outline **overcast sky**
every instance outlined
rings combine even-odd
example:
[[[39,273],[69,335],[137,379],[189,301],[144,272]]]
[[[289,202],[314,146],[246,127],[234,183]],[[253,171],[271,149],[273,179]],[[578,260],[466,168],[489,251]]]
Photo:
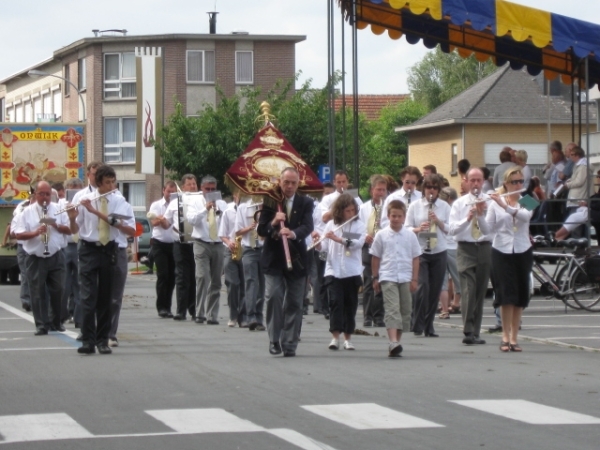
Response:
[[[219,10],[217,32],[223,34],[241,30],[254,34],[293,34],[306,35],[307,40],[297,45],[296,69],[302,72],[301,81],[312,78],[314,87],[324,86],[327,75],[327,0],[216,0],[104,0],[100,1],[62,0],[44,1],[36,0],[4,1],[2,5],[3,39],[0,62],[0,80],[50,57],[54,51],[79,39],[93,36],[92,29],[127,29],[129,35],[180,33],[208,33],[208,11]],[[428,50],[421,44],[411,45],[403,38],[395,42],[385,35],[376,36],[368,29],[358,31],[359,51],[359,92],[365,94],[395,94],[408,92],[406,81],[408,68],[420,60]],[[522,4],[600,24],[600,2],[596,0],[518,0]],[[346,72],[351,71],[350,44],[350,28],[346,26],[347,58]],[[336,26],[339,35],[341,22],[336,0]],[[341,67],[341,55],[338,44],[336,68]],[[349,79],[348,90],[352,86]]]

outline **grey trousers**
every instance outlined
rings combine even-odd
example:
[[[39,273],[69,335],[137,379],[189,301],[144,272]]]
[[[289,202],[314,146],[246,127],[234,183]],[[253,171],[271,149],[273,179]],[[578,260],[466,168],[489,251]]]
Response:
[[[298,340],[302,319],[302,309],[304,289],[304,285],[306,282],[306,277],[293,278],[288,275],[271,275],[265,274],[265,293],[267,306],[266,311],[267,327],[270,341],[275,343],[279,342],[284,351],[295,351],[298,344]]]
[[[461,292],[461,310],[465,335],[473,334],[475,336],[479,336],[480,332],[483,312],[483,305],[488,285],[491,266],[491,241],[481,245],[470,243],[459,242],[457,252],[457,266],[460,278]]]
[[[31,300],[29,284],[29,280],[27,276],[26,261],[27,254],[23,248],[22,244],[18,244],[17,249],[17,260],[20,271],[20,298],[22,305],[31,305]]]
[[[228,294],[228,304],[230,312],[229,319],[240,324],[245,321],[245,308],[244,303],[245,299],[244,276],[242,261],[235,261],[231,259],[231,251],[227,248],[225,248],[224,255],[224,276]]]
[[[55,254],[45,258],[32,255],[27,255],[25,262],[27,276],[29,279],[29,284],[31,299],[31,306],[36,328],[44,328],[48,330],[53,326],[57,328],[61,325],[61,317],[60,315],[64,284],[65,267],[63,251],[59,250]],[[49,305],[52,309],[53,317],[49,318]],[[47,300],[49,296],[50,304]]]
[[[417,332],[423,332],[426,334],[435,334],[433,323],[434,321],[442,285],[446,274],[447,264],[447,253],[444,251],[436,254],[428,254],[424,253],[420,256],[418,285],[418,289],[413,295],[413,306],[411,326],[412,331]]]
[[[249,324],[255,322],[261,325],[265,324],[263,313],[265,297],[265,282],[264,277],[260,263],[262,248],[253,249],[249,247],[244,247],[242,260],[244,272],[246,317]]]
[[[196,290],[196,317],[206,317],[207,319],[217,320],[218,318],[221,283],[221,277],[223,270],[224,245],[220,242],[215,244],[211,244],[196,240],[193,245],[195,264]]]
[[[116,265],[113,268],[114,273],[112,289],[112,296],[110,308],[111,320],[111,325],[109,333],[109,339],[116,339],[117,332],[122,304],[124,290],[128,272],[127,267],[128,263],[127,252],[127,248],[118,248]]]

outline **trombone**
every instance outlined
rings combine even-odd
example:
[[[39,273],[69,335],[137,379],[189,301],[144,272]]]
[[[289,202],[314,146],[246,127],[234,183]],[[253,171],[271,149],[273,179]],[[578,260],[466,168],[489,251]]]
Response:
[[[81,204],[81,201],[76,204],[69,205],[65,208],[56,212],[55,216],[62,213],[66,212],[72,209],[78,208]],[[89,199],[89,200],[94,201],[113,193],[118,191],[118,188],[103,194],[101,194]]]

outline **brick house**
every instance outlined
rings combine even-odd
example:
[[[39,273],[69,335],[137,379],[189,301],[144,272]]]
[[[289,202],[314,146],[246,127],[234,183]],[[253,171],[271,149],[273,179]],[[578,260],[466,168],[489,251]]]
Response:
[[[33,122],[43,120],[79,122],[84,118],[79,96],[72,86],[61,79],[48,76],[35,79],[28,76],[28,71],[34,69],[66,78],[79,87],[85,106],[86,130],[86,161],[101,160],[115,167],[120,189],[139,215],[143,215],[150,203],[161,196],[161,175],[135,174],[136,113],[136,75],[134,51],[136,47],[161,47],[164,60],[164,116],[166,120],[175,110],[175,98],[182,103],[187,115],[196,115],[205,103],[214,105],[217,100],[216,83],[228,97],[247,86],[271,88],[277,80],[293,80],[295,76],[295,45],[304,40],[306,36],[284,35],[251,35],[245,32],[228,34],[176,34],[133,36],[100,36],[83,38],[55,51],[52,57],[0,81],[0,105],[3,119],[10,122]]]
[[[382,109],[388,106],[394,106],[410,98],[410,94],[398,94],[394,95],[386,94],[376,95],[370,94],[358,94],[358,106],[359,114],[364,114],[365,118],[369,121],[377,120],[380,116]],[[343,105],[343,99],[340,95],[336,96],[334,106],[336,111],[341,110]],[[352,94],[346,95],[345,102],[347,108],[352,108],[354,98]]]

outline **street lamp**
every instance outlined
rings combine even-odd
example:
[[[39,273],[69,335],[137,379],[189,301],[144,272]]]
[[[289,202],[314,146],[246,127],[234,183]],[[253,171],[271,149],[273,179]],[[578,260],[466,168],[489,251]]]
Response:
[[[29,70],[27,75],[33,78],[37,78],[47,76],[58,78],[63,80],[68,83],[74,88],[78,95],[81,103],[82,109],[82,122],[86,122],[86,118],[85,103],[82,95],[77,86],[69,80],[61,76],[43,71],[37,70]]]

